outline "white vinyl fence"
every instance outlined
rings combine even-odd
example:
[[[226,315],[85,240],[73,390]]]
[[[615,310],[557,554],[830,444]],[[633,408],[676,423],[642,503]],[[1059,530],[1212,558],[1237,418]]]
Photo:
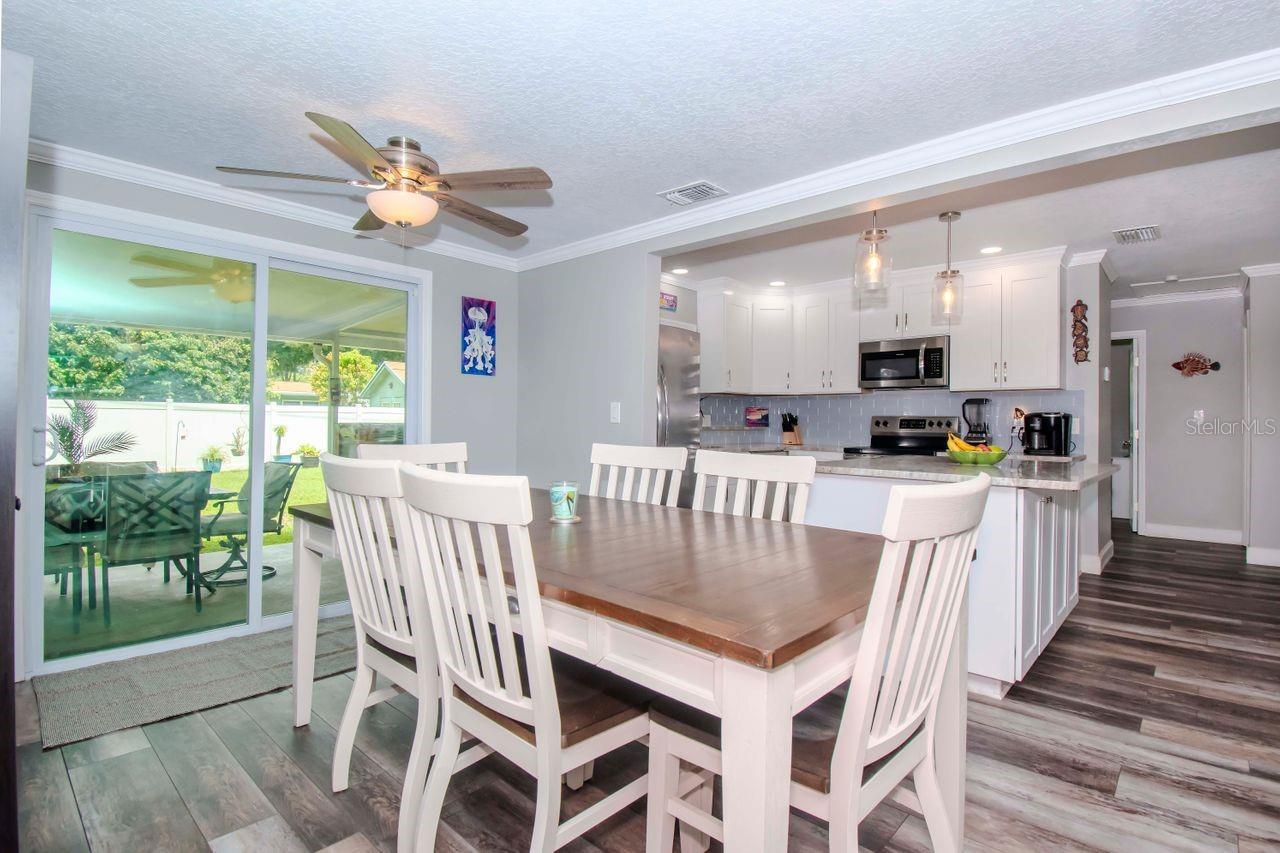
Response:
[[[131,451],[95,457],[95,461],[108,462],[154,461],[161,471],[201,468],[200,457],[210,445],[219,445],[228,453],[222,470],[247,468],[248,455],[237,457],[229,454],[235,428],[244,427],[247,445],[250,425],[250,407],[246,405],[97,400],[98,420],[87,440],[120,430],[132,433],[138,441]],[[273,404],[266,404],[265,446],[258,451],[265,460],[276,454],[275,426],[285,425],[286,432],[281,443],[281,453],[293,453],[300,444],[310,444],[324,452],[329,450],[328,422],[329,406],[317,404]],[[353,406],[339,407],[339,424],[403,424],[405,414],[402,408]],[[47,415],[67,411],[67,400],[49,400]],[[55,456],[49,464],[66,462],[61,456]]]

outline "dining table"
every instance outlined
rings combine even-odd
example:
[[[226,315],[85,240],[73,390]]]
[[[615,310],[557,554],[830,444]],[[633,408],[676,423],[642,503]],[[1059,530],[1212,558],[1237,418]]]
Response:
[[[583,495],[576,508],[580,523],[553,523],[547,491],[532,489],[534,515],[529,532],[550,646],[721,719],[722,803],[726,850],[786,850],[789,826],[790,774],[794,715],[850,679],[885,540],[878,535]],[[293,506],[293,679],[296,727],[310,722],[322,562],[338,557],[329,506],[323,503]],[[963,839],[966,696],[965,631],[956,631],[931,732],[947,809]]]

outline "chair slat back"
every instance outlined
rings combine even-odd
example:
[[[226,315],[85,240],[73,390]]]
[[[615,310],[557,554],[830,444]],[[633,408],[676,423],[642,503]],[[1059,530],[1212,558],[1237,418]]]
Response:
[[[398,461],[356,460],[325,454],[321,458],[321,466],[334,523],[335,536],[357,628],[385,645],[403,653],[417,653],[420,644],[415,645],[416,633],[429,630],[429,619],[422,579],[411,570],[414,560],[407,533],[408,525]]]
[[[803,523],[810,489],[815,478],[816,458],[809,456],[793,456],[737,453],[721,451],[698,450],[695,459],[695,489],[693,499],[693,509],[760,518],[767,517],[776,521],[789,520],[795,523]],[[713,487],[709,505],[707,496]]]
[[[591,477],[587,495],[594,496],[671,506],[676,506],[688,454],[686,448],[618,445],[596,443],[591,446]],[[621,471],[621,491],[617,490]],[[664,486],[668,487],[664,501]]]
[[[962,483],[921,486],[895,487],[891,490],[882,533],[886,539],[837,741],[832,773],[845,786],[860,784],[862,766],[880,759],[908,740],[919,728],[936,705],[947,660],[954,641],[977,536],[991,480],[982,474]]]
[[[110,563],[144,562],[182,555],[191,555],[199,551],[201,524],[200,514],[208,499],[211,476],[210,472],[167,472],[130,474],[107,477],[105,518],[106,536],[104,556]]]
[[[415,465],[427,466],[437,470],[465,473],[468,456],[467,444],[463,442],[419,444],[404,444],[400,445],[367,443],[358,445],[356,449],[356,457],[361,459],[395,461]]]
[[[555,693],[537,580],[527,526],[533,517],[526,477],[459,474],[405,466],[401,467],[412,535],[429,585],[428,596],[444,678],[481,703],[517,721],[534,726],[536,737],[559,736],[559,711]],[[509,569],[515,588],[515,607],[508,599],[506,574]],[[526,669],[522,673],[520,647]]]

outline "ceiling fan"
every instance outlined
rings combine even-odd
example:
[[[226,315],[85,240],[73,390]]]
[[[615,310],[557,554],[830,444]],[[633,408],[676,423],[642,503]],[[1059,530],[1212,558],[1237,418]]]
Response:
[[[221,259],[213,259],[211,266],[203,266],[155,254],[143,252],[131,256],[132,262],[185,273],[180,276],[165,276],[150,278],[133,278],[129,281],[134,285],[142,288],[193,286],[200,285],[211,286],[215,296],[232,304],[247,302],[253,298],[254,285],[253,266],[245,263]]]
[[[474,190],[529,190],[550,188],[553,182],[543,169],[527,167],[440,174],[437,161],[422,152],[419,142],[404,136],[392,136],[384,147],[375,148],[346,121],[308,111],[306,115],[368,169],[369,179],[352,179],[217,165],[221,172],[337,183],[372,190],[366,198],[369,209],[353,226],[356,231],[375,231],[390,223],[407,230],[431,222],[440,209],[476,223],[505,236],[519,236],[527,230],[527,225],[459,198],[451,192]]]

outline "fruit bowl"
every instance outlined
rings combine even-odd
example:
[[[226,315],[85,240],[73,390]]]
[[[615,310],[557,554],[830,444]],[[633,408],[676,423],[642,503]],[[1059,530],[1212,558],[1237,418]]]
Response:
[[[952,461],[963,464],[982,465],[996,465],[1007,456],[1008,451],[1002,448],[994,447],[987,451],[969,451],[948,449],[947,454]]]

